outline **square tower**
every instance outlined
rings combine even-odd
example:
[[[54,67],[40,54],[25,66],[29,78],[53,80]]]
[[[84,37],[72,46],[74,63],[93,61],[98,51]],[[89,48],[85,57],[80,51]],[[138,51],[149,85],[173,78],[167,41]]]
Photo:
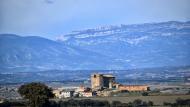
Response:
[[[115,81],[115,77],[113,75],[105,74],[92,74],[91,77],[91,85],[92,89],[108,88],[112,88],[113,84]]]
[[[103,87],[103,75],[101,74],[92,74],[91,77],[91,85],[92,89],[99,88]]]

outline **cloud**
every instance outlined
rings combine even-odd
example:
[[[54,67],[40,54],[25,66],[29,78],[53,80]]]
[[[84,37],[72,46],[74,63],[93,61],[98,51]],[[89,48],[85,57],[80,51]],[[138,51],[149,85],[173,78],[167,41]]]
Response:
[[[50,4],[54,3],[55,0],[43,0],[48,4]]]

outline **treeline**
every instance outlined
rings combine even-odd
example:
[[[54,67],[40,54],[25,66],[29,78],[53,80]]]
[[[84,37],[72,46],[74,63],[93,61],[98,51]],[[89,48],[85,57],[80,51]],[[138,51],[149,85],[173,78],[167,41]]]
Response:
[[[77,100],[71,99],[67,101],[62,101],[56,102],[52,101],[48,104],[44,105],[46,107],[142,107],[140,106],[145,107],[153,106],[153,102],[149,101],[150,102],[145,102],[139,99],[135,100],[132,102],[127,103],[123,103],[119,101],[114,101],[111,103],[110,103],[107,101],[94,100],[88,99]],[[1,104],[0,103],[0,107],[13,107],[11,106],[23,107],[27,105],[27,104],[17,102],[5,102]]]
[[[190,107],[190,99],[185,99],[185,100],[178,98],[175,103],[172,103],[164,102],[164,106],[178,107]]]
[[[139,99],[135,100],[132,102],[127,103],[123,103],[119,101],[114,101],[111,103],[107,102],[109,101],[92,100],[88,99],[76,100],[70,99],[72,100],[64,101],[60,101],[57,107],[142,107],[140,106],[145,107],[153,106],[153,102],[149,101],[150,102],[145,102]]]
[[[119,101],[114,101],[110,103],[111,102],[105,101],[96,100],[86,99],[79,100],[69,99],[71,100],[64,101],[54,102],[56,101],[51,101],[47,104],[41,107],[156,107],[159,105],[153,105],[155,104],[151,101],[146,102],[139,99],[137,99],[132,102],[127,103],[123,103]],[[172,107],[190,107],[190,99],[182,100],[184,99],[177,99],[175,103],[170,103],[164,102],[163,106]],[[25,102],[11,102],[5,101],[4,103],[0,103],[0,107],[27,107],[27,103]]]
[[[103,101],[97,100],[85,99],[79,100],[69,99],[71,100],[64,101],[54,102],[56,101],[51,101],[47,104],[42,107],[148,107],[153,106],[153,102],[152,101],[146,102],[143,101],[139,99],[135,100],[132,102],[127,103],[123,103],[119,101],[114,101],[111,103],[107,101]],[[26,102],[25,105],[22,101],[22,103],[16,102],[5,102],[1,104],[0,103],[0,107],[10,107],[14,106],[19,107],[24,107],[28,104]]]

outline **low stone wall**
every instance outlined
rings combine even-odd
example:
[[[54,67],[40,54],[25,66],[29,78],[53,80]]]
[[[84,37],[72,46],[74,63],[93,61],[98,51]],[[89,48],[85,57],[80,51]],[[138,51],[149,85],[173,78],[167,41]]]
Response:
[[[148,86],[144,85],[122,85],[118,87],[118,90],[123,91],[123,90],[132,91],[147,91],[148,90]]]

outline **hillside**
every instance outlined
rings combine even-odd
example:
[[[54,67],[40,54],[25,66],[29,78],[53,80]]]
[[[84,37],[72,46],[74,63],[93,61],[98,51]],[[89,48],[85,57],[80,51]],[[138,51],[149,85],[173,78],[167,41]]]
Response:
[[[61,41],[61,43],[85,49],[91,51],[103,54],[103,55],[111,57],[113,61],[118,61],[125,65],[120,69],[133,68],[149,68],[153,67],[174,66],[182,66],[190,64],[190,22],[183,22],[169,21],[171,22],[155,23],[149,23],[133,25],[108,26],[92,29],[88,29],[79,31],[75,31],[70,34],[65,35],[57,37],[57,41]],[[118,70],[118,67],[114,68]]]
[[[49,40],[44,38],[33,36],[27,37],[23,37],[15,35],[9,34],[1,34],[0,37],[0,62],[1,72],[12,71],[17,71],[21,72],[28,71],[33,71],[33,72],[41,70],[57,69],[61,70],[62,69],[66,70],[69,69],[75,70],[76,69],[101,69],[102,65],[104,67],[111,65],[111,61],[106,56],[93,52],[88,51],[83,49],[77,48],[70,46],[64,45],[55,41]]]
[[[69,34],[67,34],[57,37],[56,41],[47,39],[41,37],[33,36],[20,36],[12,34],[0,34],[0,72],[17,71],[21,72],[30,71],[34,72],[37,71],[50,70],[54,69],[61,70],[114,70],[122,70],[140,68],[151,68],[169,66],[185,66],[190,65],[190,22],[181,22],[169,21],[171,22],[155,23],[151,23],[131,25],[107,26],[89,29],[78,31],[74,31]]]

